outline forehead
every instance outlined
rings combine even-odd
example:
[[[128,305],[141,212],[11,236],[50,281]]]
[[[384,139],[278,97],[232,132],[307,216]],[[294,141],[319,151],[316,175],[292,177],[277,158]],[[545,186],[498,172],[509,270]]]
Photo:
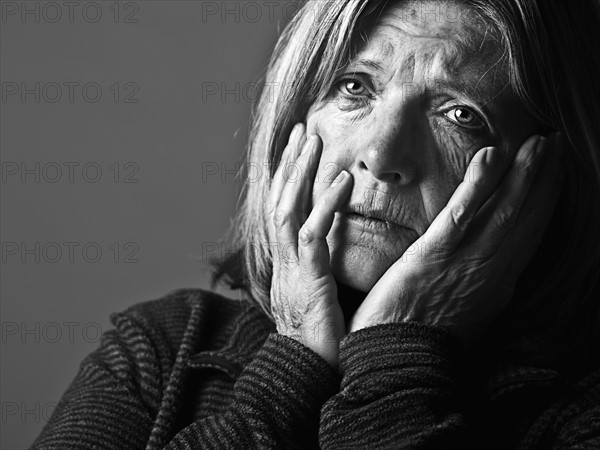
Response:
[[[403,82],[450,84],[473,95],[478,94],[488,97],[506,86],[508,77],[507,68],[501,57],[503,52],[493,28],[478,18],[472,9],[456,2],[448,1],[405,1],[392,3],[378,19],[368,36],[357,49],[351,61],[356,65],[366,65],[381,71],[398,74]]]
[[[469,32],[480,34],[485,27],[485,24],[471,7],[457,1],[447,0],[421,0],[401,1],[389,2],[379,21],[393,21],[396,26],[408,35],[435,38],[446,38],[453,35],[458,42],[464,36],[456,33]]]

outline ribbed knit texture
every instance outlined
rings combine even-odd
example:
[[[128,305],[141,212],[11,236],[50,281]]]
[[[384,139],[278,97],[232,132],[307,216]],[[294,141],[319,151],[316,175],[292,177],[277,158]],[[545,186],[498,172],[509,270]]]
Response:
[[[139,304],[110,317],[115,328],[104,333],[99,349],[85,358],[76,377],[63,396],[43,432],[32,445],[34,449],[95,449],[316,448],[319,443],[322,448],[526,448],[531,449],[600,448],[600,371],[574,383],[566,383],[559,374],[549,369],[503,366],[476,385],[465,383],[460,351],[453,338],[440,328],[414,323],[380,325],[355,332],[345,337],[340,346],[340,373],[335,372],[322,358],[295,340],[277,334],[268,318],[257,308],[245,302],[229,300],[215,293],[192,289],[176,291],[159,300]]]
[[[397,448],[399,442],[415,445],[440,443],[449,447],[465,429],[463,418],[455,409],[459,399],[453,397],[456,391],[455,382],[451,367],[454,339],[443,332],[417,323],[409,323],[400,329],[394,324],[381,325],[360,330],[347,336],[342,342],[340,348],[340,366],[343,376],[341,391],[324,405],[321,420],[321,445],[325,448],[351,448],[357,440],[367,447]],[[368,424],[368,428],[356,427],[361,422]]]

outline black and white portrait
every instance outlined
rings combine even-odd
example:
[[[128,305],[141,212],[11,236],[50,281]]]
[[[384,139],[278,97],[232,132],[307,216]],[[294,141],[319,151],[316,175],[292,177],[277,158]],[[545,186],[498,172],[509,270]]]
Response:
[[[197,0],[1,1],[2,449],[68,449],[600,449],[600,14],[598,0],[367,0],[207,1]]]

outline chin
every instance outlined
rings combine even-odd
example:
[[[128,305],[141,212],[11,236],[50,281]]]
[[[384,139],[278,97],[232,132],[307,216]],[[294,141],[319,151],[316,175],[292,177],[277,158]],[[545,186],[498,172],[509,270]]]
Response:
[[[329,242],[330,252],[330,264],[332,272],[336,280],[352,288],[367,294],[387,270],[403,253],[399,250],[396,258],[375,248],[365,248],[364,242],[359,245],[352,243],[343,243]]]
[[[330,251],[330,267],[336,280],[354,289],[368,293],[384,274],[403,254],[418,237],[417,232],[404,230],[392,233],[373,233],[351,224],[336,214],[332,228],[327,237],[327,241]]]

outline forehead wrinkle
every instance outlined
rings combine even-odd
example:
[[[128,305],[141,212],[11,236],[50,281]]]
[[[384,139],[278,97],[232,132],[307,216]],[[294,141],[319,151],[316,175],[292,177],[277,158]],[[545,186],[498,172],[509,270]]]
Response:
[[[465,57],[478,51],[471,41],[473,39],[463,38],[456,34],[452,36],[441,36],[419,35],[406,33],[403,29],[393,24],[387,23],[382,23],[381,28],[392,28],[404,35],[402,39],[406,42],[414,40],[431,40],[435,42],[439,42],[439,46],[431,44],[427,48],[431,54],[437,54],[438,48],[443,48],[447,61],[445,65],[449,72],[456,72],[463,62]],[[395,55],[395,46],[390,42],[391,38],[387,33],[381,33],[385,38],[385,57],[390,57]]]
[[[460,51],[448,42],[444,42],[444,45],[426,46],[420,53],[417,63],[416,72],[422,74],[423,81],[428,79],[449,81],[454,76],[458,75],[459,71],[460,63],[463,59]]]
[[[459,91],[484,103],[492,100],[505,83],[504,78],[498,73],[503,57],[499,53],[494,29],[475,21],[461,24],[460,28],[440,27],[429,35],[408,32],[393,21],[398,17],[395,13],[382,16],[370,31],[360,35],[361,44],[354,46],[349,59],[342,69],[346,69],[351,65],[362,66],[380,73],[387,79],[386,71],[394,77],[399,73],[402,78],[401,82],[412,82],[421,83],[429,87],[433,85],[435,90],[444,85]],[[415,24],[416,32],[420,28]],[[407,23],[405,18],[401,24]],[[423,42],[426,38],[430,43]]]
[[[387,40],[383,40],[385,41],[381,41],[377,51],[381,56],[382,59],[385,60],[394,56],[395,52],[395,48],[393,44]]]
[[[464,67],[463,63],[467,56],[461,44],[453,40],[439,38],[430,43],[418,39],[420,43],[416,46],[411,45],[416,39],[412,37],[406,37],[406,45],[394,46],[391,42],[391,37],[381,32],[380,39],[373,39],[371,43],[378,42],[377,48],[373,52],[367,51],[363,58],[371,57],[371,52],[375,55],[388,55],[387,59],[378,64],[384,66],[396,66],[394,72],[401,73],[405,82],[417,82],[426,83],[430,80],[434,83],[438,80],[448,81],[458,78],[458,75]]]
[[[489,101],[499,93],[494,92],[497,84],[504,85],[506,80],[496,80],[502,60],[502,55],[498,55],[498,49],[493,44],[493,34],[486,28],[484,33],[477,33],[471,26],[467,35],[475,33],[479,36],[459,36],[438,37],[409,35],[402,29],[390,23],[381,23],[373,34],[369,44],[376,44],[376,48],[370,48],[362,55],[365,59],[371,57],[383,67],[390,66],[390,59],[403,58],[402,67],[398,68],[404,76],[410,76],[403,81],[419,82],[436,84],[440,82],[453,85],[466,94],[476,97],[482,101]],[[408,52],[404,51],[405,45],[393,45],[393,41],[401,40],[410,45],[409,41],[417,42],[426,39],[432,40],[429,45],[424,43]],[[403,35],[400,39],[390,36],[388,32],[381,32],[384,27],[389,27]],[[469,77],[478,68],[483,69],[481,74]],[[378,61],[376,56],[382,55],[383,59]],[[397,55],[398,51],[403,51],[403,55]],[[486,68],[486,62],[491,64]],[[418,81],[414,76],[419,76]],[[470,79],[464,80],[465,76]]]

